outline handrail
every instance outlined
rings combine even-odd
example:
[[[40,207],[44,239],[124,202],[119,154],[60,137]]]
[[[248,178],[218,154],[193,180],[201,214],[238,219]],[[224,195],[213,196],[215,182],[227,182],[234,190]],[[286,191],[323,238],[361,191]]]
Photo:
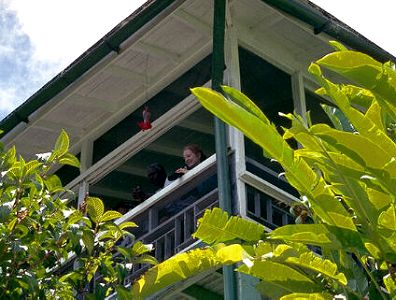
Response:
[[[114,222],[118,225],[124,222],[132,219],[136,216],[158,203],[163,199],[172,193],[175,192],[176,188],[179,188],[189,183],[196,178],[202,174],[216,163],[216,154],[214,154],[208,158],[197,166],[176,180],[153,195],[142,203],[135,207]]]

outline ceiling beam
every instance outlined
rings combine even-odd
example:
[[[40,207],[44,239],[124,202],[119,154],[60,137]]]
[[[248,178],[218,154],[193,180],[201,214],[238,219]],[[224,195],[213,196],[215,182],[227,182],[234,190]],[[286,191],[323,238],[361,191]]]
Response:
[[[117,103],[110,101],[105,100],[94,97],[90,97],[84,96],[78,94],[74,94],[67,100],[79,106],[90,108],[93,108],[91,107],[97,108],[106,112],[110,112],[111,113],[117,111],[119,108],[117,104]]]
[[[142,167],[139,167],[128,165],[125,163],[116,168],[116,171],[122,172],[123,173],[145,177],[147,176],[146,171],[146,169]]]
[[[185,24],[194,29],[201,32],[202,33],[206,36],[207,35],[211,36],[212,34],[212,29],[210,25],[202,21],[202,20],[195,16],[189,13],[182,9],[178,9],[173,16],[174,16]]]
[[[164,58],[171,62],[174,66],[180,62],[180,56],[177,54],[167,50],[159,46],[147,43],[141,41],[135,46],[134,50],[140,50],[141,52],[146,54],[150,54],[158,58],[164,59]]]
[[[117,198],[119,199],[133,201],[132,192],[124,192],[118,191],[114,189],[98,186],[96,185],[93,185],[89,187],[89,192],[94,194],[98,194],[105,199],[102,200],[106,201],[105,197],[107,196],[108,197]]]
[[[164,143],[160,143],[156,142],[147,146],[145,149],[146,150],[172,156],[181,157],[182,153],[182,146],[168,145]]]
[[[43,119],[33,124],[33,126],[31,127],[51,132],[55,132],[59,135],[62,129],[63,129],[67,132],[69,136],[76,137],[81,137],[84,133],[84,129],[73,125],[60,122],[56,122]]]
[[[198,132],[207,134],[214,135],[214,131],[213,126],[212,126],[206,122],[200,122],[193,120],[186,119],[176,125],[177,126],[188,129],[193,130]]]
[[[138,81],[140,83],[150,83],[150,79],[147,75],[131,71],[130,69],[125,68],[118,65],[113,64],[106,67],[105,71],[108,73],[115,76],[127,79],[134,81]]]

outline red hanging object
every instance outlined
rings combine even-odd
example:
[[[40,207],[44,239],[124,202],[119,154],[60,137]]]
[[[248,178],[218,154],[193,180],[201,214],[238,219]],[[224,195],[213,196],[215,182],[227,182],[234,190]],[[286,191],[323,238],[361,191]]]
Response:
[[[152,128],[152,126],[150,120],[151,116],[151,112],[149,111],[148,106],[146,106],[143,111],[143,120],[142,122],[138,122],[138,125],[142,131],[147,130]]]

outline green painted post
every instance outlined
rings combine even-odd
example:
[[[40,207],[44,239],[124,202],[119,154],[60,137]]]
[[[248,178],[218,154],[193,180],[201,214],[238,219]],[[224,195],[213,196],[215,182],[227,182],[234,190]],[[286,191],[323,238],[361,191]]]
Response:
[[[215,117],[215,138],[217,161],[218,187],[219,195],[219,203],[221,208],[229,213],[232,213],[231,188],[230,185],[229,169],[227,151],[228,146],[226,126],[222,121]],[[221,84],[223,83],[224,61],[224,45],[225,23],[226,0],[214,0],[213,38],[212,69],[212,89],[221,92]],[[237,299],[236,282],[235,274],[232,266],[223,267],[224,287],[224,293],[225,299],[230,300]]]

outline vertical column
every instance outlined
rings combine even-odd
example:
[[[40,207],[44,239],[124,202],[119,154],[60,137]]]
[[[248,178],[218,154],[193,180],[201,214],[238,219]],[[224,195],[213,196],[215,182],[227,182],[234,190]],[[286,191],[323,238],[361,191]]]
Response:
[[[226,132],[226,125],[217,118],[214,119],[215,127],[215,137],[217,164],[218,183],[219,199],[220,207],[227,212],[232,213],[231,194],[227,148],[228,142]],[[221,84],[223,83],[224,63],[224,44],[225,20],[226,0],[214,0],[214,7],[213,32],[212,74],[212,88],[217,91],[221,92]],[[237,299],[236,294],[235,275],[232,266],[223,267],[224,289],[224,293],[225,299],[232,300]]]
[[[294,107],[294,111],[300,115],[306,123],[307,122],[306,115],[306,107],[305,92],[304,87],[303,76],[301,71],[296,71],[296,72],[292,74],[291,78],[292,88],[293,101]],[[298,148],[301,148],[301,144],[299,143],[297,144]]]
[[[86,171],[92,164],[93,156],[93,142],[90,140],[85,140],[82,145],[80,155],[80,173],[82,173]],[[84,180],[80,183],[79,187],[79,191],[77,207],[78,208],[84,200],[89,190],[89,183],[85,180]]]
[[[81,149],[80,160],[80,173],[82,173],[86,171],[92,164],[93,158],[93,142],[90,140],[85,140],[82,145]]]
[[[225,77],[226,84],[235,88],[241,91],[238,44],[238,38],[237,29],[233,23],[231,10],[230,8],[230,4],[228,3],[226,11],[226,20],[225,43],[225,49],[226,79]],[[233,127],[229,127],[229,131],[230,145],[234,151],[235,163],[235,182],[236,186],[235,188],[237,203],[236,202],[237,207],[234,208],[237,213],[242,216],[246,216],[247,211],[246,192],[245,183],[239,179],[241,174],[243,174],[246,170],[246,166],[244,142],[244,136],[241,131]]]
[[[232,11],[230,3],[228,1],[226,8],[226,20],[225,43],[226,84],[235,88],[241,91],[241,85],[239,61],[238,42],[238,33],[232,18]],[[233,127],[229,127],[229,131],[230,145],[234,151],[235,165],[235,189],[236,207],[234,207],[235,212],[242,216],[246,216],[247,212],[246,186],[244,182],[240,179],[240,175],[246,171],[246,165],[244,139],[243,133],[239,130]],[[256,278],[242,273],[234,273],[235,279],[236,299],[243,299],[260,300],[261,296],[255,287],[260,281]]]
[[[301,71],[296,71],[291,77],[293,98],[294,108],[297,113],[302,116],[305,121],[306,121],[306,107],[305,92],[304,87],[303,76]]]

